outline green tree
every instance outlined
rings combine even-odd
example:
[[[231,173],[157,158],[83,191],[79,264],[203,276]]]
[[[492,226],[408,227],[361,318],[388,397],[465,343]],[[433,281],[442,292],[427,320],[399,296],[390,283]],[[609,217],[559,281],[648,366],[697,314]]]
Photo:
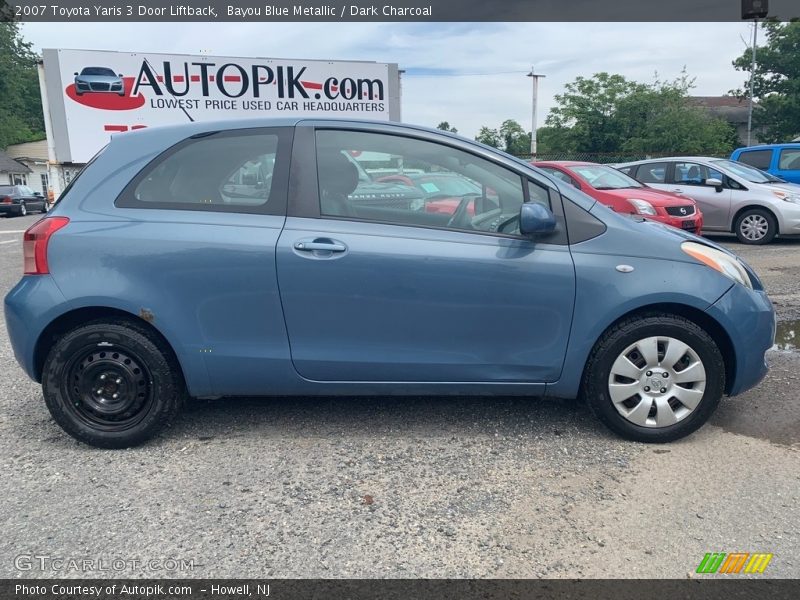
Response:
[[[753,79],[754,89],[754,97],[757,101],[753,115],[754,126],[760,130],[758,136],[762,141],[773,142],[783,142],[791,140],[800,135],[800,21],[796,21],[784,23],[767,20],[762,27],[766,35],[766,45],[757,47],[756,58],[756,71]],[[748,49],[732,63],[737,70],[750,73],[752,66],[752,49]],[[733,92],[742,97],[746,97],[749,92],[740,89]],[[745,83],[744,90],[749,90],[749,79]]]
[[[509,153],[517,156],[530,155],[530,149],[531,133],[526,133],[520,124],[516,120],[508,119],[501,124],[499,131],[499,135],[503,143],[503,149]]]
[[[449,123],[450,122],[444,121],[438,124],[436,128],[443,131],[450,132],[454,134],[458,134],[458,130],[454,127],[451,127]]]
[[[723,154],[730,152],[736,144],[735,131],[730,124],[709,114],[701,108],[691,106],[688,100],[693,81],[684,73],[674,81],[664,82],[657,80],[650,84],[629,81],[619,74],[598,73],[591,78],[580,77],[566,86],[566,92],[555,97],[557,103],[548,116],[540,138],[545,142],[541,152],[616,154],[672,153]]]
[[[21,36],[18,23],[10,22],[0,22],[0,148],[4,148],[11,144],[44,138],[44,122],[39,88],[37,67],[38,57],[32,50],[30,43],[24,41]]]
[[[501,136],[497,129],[493,129],[483,126],[480,129],[475,139],[479,142],[496,148],[501,148]]]
[[[635,92],[646,89],[645,85],[629,81],[621,75],[602,72],[588,78],[580,76],[565,86],[565,93],[555,95],[556,106],[551,109],[546,120],[546,125],[553,128],[564,146],[558,151],[595,153],[618,152],[622,143],[622,136],[615,118],[620,100]]]

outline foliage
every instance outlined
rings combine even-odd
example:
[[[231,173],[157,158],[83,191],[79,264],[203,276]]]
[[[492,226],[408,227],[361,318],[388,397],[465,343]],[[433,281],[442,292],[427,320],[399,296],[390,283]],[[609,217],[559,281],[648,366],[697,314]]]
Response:
[[[24,41],[20,35],[18,22],[0,22],[0,148],[4,148],[11,144],[45,138],[42,108],[39,87],[37,66],[38,58],[31,48],[31,44]]]
[[[458,131],[455,127],[451,127],[448,121],[444,121],[439,123],[436,127],[437,129],[456,134],[458,133]]]
[[[521,125],[515,120],[511,119],[506,119],[498,129],[485,126],[481,127],[475,139],[477,141],[502,150],[514,155],[521,156],[530,155],[530,146],[531,134],[525,131]]]
[[[789,141],[800,135],[800,21],[784,23],[773,21],[764,22],[762,28],[766,35],[766,45],[756,47],[756,70],[754,80],[754,98],[757,102],[753,115],[754,127],[759,129],[759,139],[766,142],[782,142]],[[750,73],[752,66],[752,49],[750,48],[732,63],[737,70]],[[733,91],[739,96],[747,97],[749,90],[749,78],[744,85],[744,90]]]
[[[479,131],[475,138],[478,142],[497,148],[501,148],[501,139],[500,134],[497,129],[493,129],[483,126]]]
[[[590,78],[580,77],[567,85],[564,93],[555,96],[556,104],[547,117],[546,126],[538,131],[539,152],[632,153],[677,154],[726,154],[736,146],[735,128],[724,120],[711,116],[701,108],[691,106],[687,101],[694,82],[685,74],[671,82],[654,81],[651,85],[630,81],[618,74],[599,73]]]

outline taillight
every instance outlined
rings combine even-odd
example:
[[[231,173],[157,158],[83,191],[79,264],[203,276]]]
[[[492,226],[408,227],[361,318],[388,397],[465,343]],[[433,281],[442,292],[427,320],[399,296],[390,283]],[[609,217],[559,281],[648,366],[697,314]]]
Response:
[[[57,231],[67,225],[70,220],[66,217],[45,217],[37,222],[26,231],[23,238],[24,270],[25,274],[32,275],[48,274],[49,270],[47,258],[47,248],[50,237]]]
[[[12,204],[12,198],[9,196],[5,196],[1,198],[0,199],[0,203],[5,204]]]

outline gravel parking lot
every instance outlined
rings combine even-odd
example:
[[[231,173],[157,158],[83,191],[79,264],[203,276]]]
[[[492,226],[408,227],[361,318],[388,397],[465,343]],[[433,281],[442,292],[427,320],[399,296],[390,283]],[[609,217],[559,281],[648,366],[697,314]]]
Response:
[[[0,327],[0,493],[0,577],[164,577],[690,577],[706,552],[771,552],[775,555],[764,576],[793,577],[800,575],[800,422],[797,407],[800,385],[800,352],[794,334],[800,318],[800,240],[779,240],[767,247],[746,247],[725,236],[714,238],[740,254],[759,272],[776,303],[781,324],[778,349],[770,352],[772,371],[757,389],[723,402],[711,423],[687,439],[660,447],[621,441],[595,421],[584,406],[571,402],[501,398],[235,399],[192,403],[177,425],[141,449],[102,451],[75,443],[50,420],[37,385],[27,379],[14,360],[4,327]],[[36,217],[0,219],[0,296],[4,296],[22,274],[21,233]],[[52,563],[25,560],[32,555],[96,561],[89,571],[52,569]]]

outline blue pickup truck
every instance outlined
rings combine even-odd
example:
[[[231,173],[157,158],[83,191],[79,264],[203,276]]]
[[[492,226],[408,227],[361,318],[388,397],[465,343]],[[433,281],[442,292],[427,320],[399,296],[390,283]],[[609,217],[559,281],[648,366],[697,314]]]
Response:
[[[763,145],[740,148],[734,151],[731,156],[731,160],[742,162],[768,172],[789,182],[800,184],[800,142],[794,143]]]

